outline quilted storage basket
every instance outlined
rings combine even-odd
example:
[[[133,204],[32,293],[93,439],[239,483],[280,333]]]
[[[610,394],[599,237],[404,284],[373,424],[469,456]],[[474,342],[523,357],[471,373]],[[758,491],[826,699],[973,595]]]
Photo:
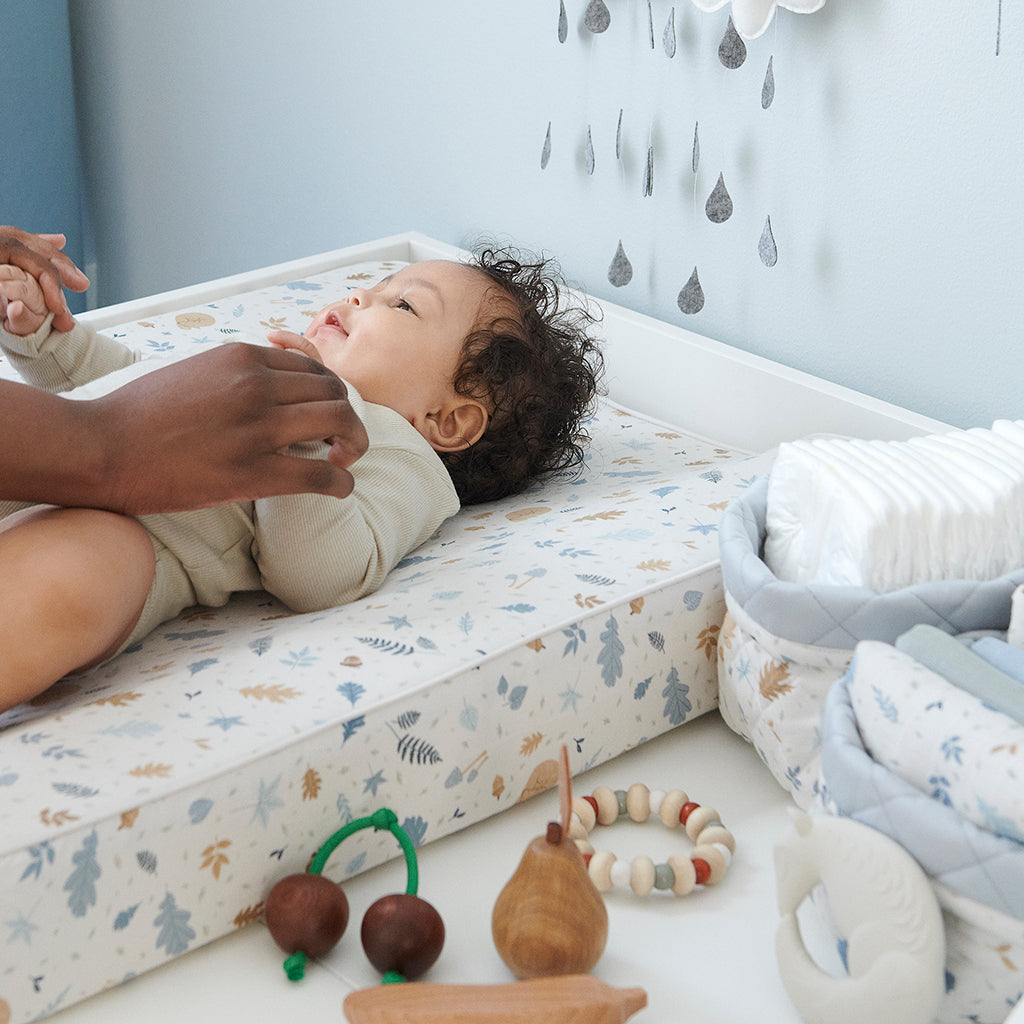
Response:
[[[727,614],[718,640],[719,708],[728,725],[754,745],[762,760],[799,806],[807,810],[818,802],[822,737],[821,718],[827,692],[848,667],[855,646],[864,639],[889,643],[918,623],[930,624],[955,635],[980,631],[1005,631],[1009,623],[1012,592],[1024,579],[1024,569],[984,582],[953,580],[925,583],[881,595],[861,587],[788,583],[778,579],[763,561],[768,479],[765,475],[732,502],[723,515],[719,535]]]

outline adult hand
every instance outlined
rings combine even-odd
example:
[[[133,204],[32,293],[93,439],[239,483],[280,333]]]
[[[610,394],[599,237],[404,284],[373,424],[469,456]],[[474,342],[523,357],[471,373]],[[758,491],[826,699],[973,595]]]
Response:
[[[62,234],[32,234],[11,226],[0,225],[0,263],[14,265],[32,275],[39,283],[45,298],[47,308],[54,313],[54,330],[69,331],[74,327],[74,320],[65,302],[62,286],[81,293],[89,287],[89,279],[62,250],[67,238]]]
[[[100,399],[74,404],[83,406],[103,443],[104,462],[101,477],[109,481],[110,495],[101,505],[135,514],[195,508],[291,493],[320,493],[342,498],[350,494],[354,483],[348,469],[369,447],[365,428],[348,401],[346,384],[319,364],[295,352],[233,342],[151,372]],[[323,439],[332,444],[327,459],[313,459],[287,453],[290,444]]]

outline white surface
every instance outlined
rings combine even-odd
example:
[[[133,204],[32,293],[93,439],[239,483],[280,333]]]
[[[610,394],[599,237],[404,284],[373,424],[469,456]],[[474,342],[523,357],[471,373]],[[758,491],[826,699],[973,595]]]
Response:
[[[737,839],[737,853],[721,885],[679,899],[657,891],[643,899],[616,893],[607,898],[610,938],[593,975],[615,986],[645,988],[649,1006],[631,1019],[648,1024],[686,1020],[698,1024],[734,1024],[755,1019],[772,1024],[799,1024],[784,990],[775,963],[774,936],[777,920],[772,848],[791,828],[786,810],[791,801],[763,769],[752,748],[728,730],[714,711],[575,779],[574,794],[587,795],[599,784],[624,789],[636,781],[661,789],[684,788],[694,801],[715,807]],[[287,982],[281,966],[284,958],[262,924],[241,931],[51,1017],[53,1024],[106,1024],[119,1020],[139,1020],[151,1024],[248,1024],[253,1021],[342,1021],[341,1004],[347,992],[379,983],[379,977],[362,952],[358,935],[363,912],[376,898],[405,888],[405,867],[401,857],[344,884],[352,912],[348,928],[337,948],[323,962],[311,964],[302,983]],[[490,937],[490,910],[529,841],[558,816],[557,797],[553,791],[418,851],[421,896],[436,906],[446,924],[446,945],[438,962],[422,980],[449,983],[505,983],[513,980],[495,950]],[[683,832],[653,821],[595,829],[594,846],[627,857],[644,852],[658,861],[691,845]],[[399,851],[390,834],[379,838]],[[400,817],[415,808],[394,808]]]

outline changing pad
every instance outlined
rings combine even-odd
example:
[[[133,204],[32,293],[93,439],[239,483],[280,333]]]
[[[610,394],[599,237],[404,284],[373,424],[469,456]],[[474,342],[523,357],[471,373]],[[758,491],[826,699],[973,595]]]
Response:
[[[593,766],[716,706],[715,646],[724,608],[717,553],[717,523],[726,505],[771,464],[676,430],[605,401],[588,429],[593,437],[581,477],[557,477],[503,502],[465,508],[403,562],[370,599],[322,613],[296,616],[265,594],[237,595],[225,608],[189,610],[104,667],[59,684],[39,700],[0,716],[0,1006],[15,1024],[44,1015],[259,918],[265,894],[278,878],[303,869],[320,843],[344,822],[389,805],[418,845],[487,817],[555,784],[557,748],[568,743],[576,771]],[[125,325],[113,332],[134,347],[186,354],[236,331],[303,330],[307,316],[349,287],[374,281],[400,265],[375,261]],[[363,832],[346,843],[348,859],[328,869],[339,880],[395,855],[394,844]]]

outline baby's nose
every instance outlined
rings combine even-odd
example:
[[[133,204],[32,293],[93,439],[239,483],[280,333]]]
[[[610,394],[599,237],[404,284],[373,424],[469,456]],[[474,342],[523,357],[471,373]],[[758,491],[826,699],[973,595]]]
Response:
[[[358,307],[364,304],[366,297],[366,293],[364,289],[355,288],[346,297],[345,301],[350,304],[354,305]]]

